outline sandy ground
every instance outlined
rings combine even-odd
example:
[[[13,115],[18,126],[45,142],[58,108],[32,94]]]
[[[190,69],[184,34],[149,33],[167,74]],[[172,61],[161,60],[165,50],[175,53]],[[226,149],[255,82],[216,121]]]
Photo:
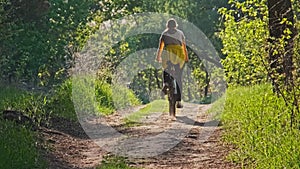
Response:
[[[156,169],[209,169],[213,168],[218,169],[241,168],[236,164],[232,163],[225,158],[232,149],[232,147],[223,143],[221,139],[223,131],[222,127],[216,126],[219,122],[211,120],[205,112],[211,105],[199,105],[186,103],[183,109],[178,110],[176,121],[172,120],[166,113],[154,113],[145,117],[139,121],[138,125],[129,126],[125,125],[124,118],[135,110],[130,109],[123,112],[118,112],[104,118],[89,119],[94,125],[98,125],[104,122],[120,133],[134,139],[129,139],[114,143],[119,148],[123,148],[128,158],[129,165],[138,167]],[[49,128],[42,128],[41,136],[47,146],[47,152],[44,157],[48,160],[50,169],[91,169],[99,166],[105,155],[115,153],[102,148],[96,144],[97,140],[90,139],[78,122],[73,122],[59,118],[51,119],[51,124]],[[145,142],[146,138],[150,138],[150,142]],[[103,141],[100,137],[97,141]],[[155,141],[151,141],[154,137]],[[168,151],[163,150],[168,148]]]

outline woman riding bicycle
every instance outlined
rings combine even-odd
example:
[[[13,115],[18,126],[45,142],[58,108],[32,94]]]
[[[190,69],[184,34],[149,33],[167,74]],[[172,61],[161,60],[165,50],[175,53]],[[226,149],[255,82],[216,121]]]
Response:
[[[157,54],[156,59],[158,62],[162,62],[163,74],[163,87],[162,91],[166,94],[166,90],[167,90],[170,83],[171,72],[170,68],[171,64],[173,68],[173,71],[175,71],[175,75],[173,75],[176,80],[177,84],[177,88],[176,107],[178,108],[182,108],[183,106],[181,102],[182,92],[182,79],[181,79],[184,66],[185,62],[188,62],[188,55],[186,47],[185,37],[182,31],[177,28],[177,23],[175,19],[172,18],[167,21],[166,28],[166,30],[162,32],[159,42],[159,48]],[[165,53],[167,54],[162,56],[162,51],[164,50],[164,47],[167,52]]]

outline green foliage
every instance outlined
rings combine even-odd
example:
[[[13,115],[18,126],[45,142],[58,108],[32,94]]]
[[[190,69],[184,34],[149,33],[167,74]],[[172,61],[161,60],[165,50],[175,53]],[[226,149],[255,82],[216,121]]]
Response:
[[[60,80],[65,77],[67,73],[67,69],[70,65],[71,57],[74,51],[72,47],[73,44],[78,44],[76,37],[77,33],[81,26],[85,24],[90,13],[90,8],[92,4],[93,0],[87,0],[81,1],[71,0],[67,2],[61,1],[49,1],[51,2],[41,0],[13,1],[4,0],[0,5],[1,21],[0,33],[5,36],[0,37],[0,44],[1,52],[0,67],[2,71],[0,77],[6,80],[12,81],[33,83],[29,85],[50,85]]]
[[[226,72],[227,80],[231,86],[260,84],[259,83],[271,80],[273,86],[279,97],[283,98],[291,115],[290,119],[291,123],[297,124],[295,117],[299,112],[299,75],[292,70],[299,70],[299,35],[296,35],[296,29],[299,28],[299,21],[293,21],[293,14],[295,19],[299,14],[299,1],[294,1],[292,10],[288,8],[282,9],[280,5],[275,5],[278,1],[272,1],[273,3],[266,1],[241,1],[228,1],[232,8],[223,8],[218,11],[222,14],[225,29],[219,33],[224,47],[222,51],[227,57],[222,62]],[[274,4],[268,9],[266,4]],[[288,3],[288,1],[283,3]]]
[[[114,112],[116,110],[138,105],[140,104],[140,101],[139,101],[131,90],[123,86],[119,86],[115,85],[113,86],[107,83],[103,82],[97,80],[96,83],[96,90],[95,88],[97,102],[99,111],[104,114],[110,114]]]
[[[194,24],[202,30],[212,42],[220,51],[220,45],[214,33],[217,31],[219,24],[219,15],[216,9],[223,7],[228,6],[226,0],[176,0],[170,1],[159,0],[155,1],[142,1],[136,6],[140,6],[141,11],[152,12],[156,12],[172,14],[188,20]]]
[[[47,124],[52,112],[51,110],[47,108],[48,102],[49,102],[48,97],[43,94],[34,93],[30,93],[23,90],[18,89],[15,87],[9,87],[2,85],[4,86],[0,86],[1,90],[0,98],[2,98],[0,102],[0,110],[10,110],[19,111],[23,113],[29,117],[36,125]]]
[[[62,117],[76,121],[77,120],[77,116],[75,112],[74,105],[72,99],[72,83],[71,79],[67,79],[60,85],[55,87],[52,96],[50,97],[49,102],[47,105],[47,107],[54,113],[51,115],[59,116],[57,117]]]
[[[266,1],[247,1],[243,2],[235,1],[228,1],[232,9],[224,8],[219,9],[220,14],[222,14],[222,18],[224,21],[224,30],[221,31],[219,35],[223,44],[222,53],[227,56],[222,62],[223,65],[226,72],[227,81],[232,85],[249,85],[256,84],[260,82],[266,81],[267,75],[265,65],[264,65],[267,54],[267,52],[265,48],[268,36],[268,23]]]
[[[113,86],[105,82],[98,80],[93,81],[91,77],[84,77],[76,78],[67,80],[66,82],[57,89],[53,96],[54,97],[52,105],[56,108],[53,110],[55,114],[61,116],[70,118],[76,120],[76,114],[75,110],[80,113],[85,112],[93,114],[97,114],[100,113],[105,115],[113,113],[117,109],[122,109],[131,106],[139,105],[140,101],[136,97],[131,90],[124,87],[118,86],[120,87]]]
[[[141,104],[141,103],[136,97],[132,90],[129,89],[123,86],[121,86],[115,85],[111,87],[113,91],[111,95],[113,99],[113,104],[116,109],[122,109]],[[109,85],[108,87],[110,87]]]
[[[288,107],[286,107],[284,100],[273,94],[271,85],[256,85],[252,87],[245,87],[229,88],[227,91],[225,109],[224,113],[222,115],[222,120],[227,133],[224,139],[239,148],[230,156],[233,161],[240,162],[248,168],[299,168],[300,145],[298,140],[299,136],[299,129],[290,128],[289,120],[290,116]]]
[[[162,83],[162,71],[160,71],[152,67],[139,72],[136,76],[134,76],[132,81],[130,84],[130,89],[134,91],[135,95],[141,100],[143,104],[149,103],[151,99],[151,92],[160,87]],[[146,66],[150,67],[147,65],[145,65],[146,68]]]
[[[0,111],[2,111],[6,109],[7,107],[7,103],[20,102],[22,100],[22,96],[27,94],[27,92],[23,90],[19,89],[15,87],[8,86],[6,85],[0,84]]]
[[[45,168],[45,163],[46,162],[42,161],[37,148],[36,135],[24,127],[17,126],[13,123],[8,121],[0,120],[0,160],[1,168],[10,169],[14,168],[23,169]]]
[[[109,114],[113,113],[115,109],[114,105],[114,101],[112,95],[113,95],[113,91],[110,85],[104,82],[98,81],[96,81],[95,95],[97,102],[99,111],[104,114]]]

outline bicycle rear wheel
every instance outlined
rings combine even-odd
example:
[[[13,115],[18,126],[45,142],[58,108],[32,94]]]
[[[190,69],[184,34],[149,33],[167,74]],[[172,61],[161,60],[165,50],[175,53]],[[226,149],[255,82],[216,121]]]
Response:
[[[169,89],[168,95],[169,107],[169,115],[175,117],[176,115],[176,102],[175,93],[175,89],[173,85],[171,85]],[[171,84],[173,84],[172,82]]]

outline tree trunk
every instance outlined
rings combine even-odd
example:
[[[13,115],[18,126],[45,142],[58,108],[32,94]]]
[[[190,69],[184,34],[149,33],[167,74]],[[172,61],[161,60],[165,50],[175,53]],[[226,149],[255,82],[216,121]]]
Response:
[[[294,16],[291,3],[291,0],[269,0],[267,1],[269,16],[269,28],[270,36],[269,43],[270,41],[269,56],[269,61],[271,70],[270,74],[275,91],[278,92],[279,88],[278,80],[288,89],[291,84],[292,80],[293,61],[293,57],[294,39],[296,35],[296,29],[294,25]],[[284,38],[286,43],[283,50],[279,48],[280,39]],[[289,30],[291,33],[289,38],[287,38],[286,30]],[[282,21],[286,18],[286,22]],[[281,75],[283,79],[280,78]]]
[[[270,41],[269,56],[269,60],[270,64],[271,72],[269,72],[273,84],[273,88],[277,94],[281,95],[284,99],[286,104],[292,104],[290,122],[291,128],[295,122],[295,107],[298,114],[299,111],[298,99],[294,91],[296,87],[293,80],[293,70],[294,40],[297,34],[297,30],[296,30],[293,11],[292,7],[291,0],[268,0],[269,21]],[[284,94],[286,92],[289,94]]]

